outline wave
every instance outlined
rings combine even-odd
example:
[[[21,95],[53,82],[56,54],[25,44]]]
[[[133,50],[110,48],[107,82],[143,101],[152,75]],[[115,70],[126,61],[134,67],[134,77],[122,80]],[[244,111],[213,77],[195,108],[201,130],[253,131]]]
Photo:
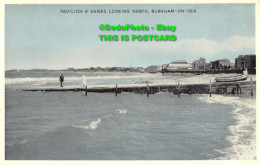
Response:
[[[127,110],[122,110],[118,109],[117,111],[119,114],[123,114],[127,113]]]
[[[92,121],[89,125],[79,126],[74,126],[77,128],[88,129],[92,129],[92,130],[96,129],[99,123],[101,123],[102,119],[101,121],[101,118],[97,118],[99,119],[95,121]],[[109,117],[115,116],[112,114],[115,113],[115,112],[119,114],[126,114],[127,112],[127,110],[124,110],[118,109],[116,110],[115,111],[111,113],[110,111],[110,113],[105,115],[104,118],[108,118],[106,119],[110,118],[109,120],[113,119],[112,120],[114,119]]]
[[[216,150],[216,151],[225,155],[224,157],[220,157],[216,159],[227,160],[225,159],[232,160],[236,160],[240,159],[247,160],[256,159],[256,100],[251,98],[229,97],[218,95],[214,95],[211,98],[207,96],[205,97],[200,97],[199,100],[210,104],[213,103],[218,103],[222,104],[233,105],[234,108],[232,112],[236,120],[236,124],[228,127],[231,135],[226,138],[227,142],[229,142],[231,146],[220,150]]]
[[[76,126],[76,128],[88,129],[92,129],[92,130],[96,129],[98,124],[101,123],[101,119],[99,117],[97,121],[92,121],[89,125],[85,126]]]

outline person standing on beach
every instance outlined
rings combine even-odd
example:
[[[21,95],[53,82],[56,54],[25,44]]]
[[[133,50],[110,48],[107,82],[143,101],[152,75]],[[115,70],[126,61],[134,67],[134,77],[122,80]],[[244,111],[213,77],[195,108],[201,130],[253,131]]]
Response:
[[[87,83],[86,84],[86,79],[85,74],[83,74],[83,78],[82,83],[83,83],[83,87],[86,87]]]
[[[63,87],[62,82],[63,84],[64,78],[63,74],[61,74],[60,78],[59,76],[60,86]]]

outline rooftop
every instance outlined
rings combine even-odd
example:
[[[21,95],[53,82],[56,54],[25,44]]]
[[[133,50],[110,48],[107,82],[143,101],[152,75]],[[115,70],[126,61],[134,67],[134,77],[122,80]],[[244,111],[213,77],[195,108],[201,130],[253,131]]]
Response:
[[[170,64],[181,64],[179,63],[183,64],[187,64],[187,61],[185,60],[177,60],[175,61],[174,61]]]

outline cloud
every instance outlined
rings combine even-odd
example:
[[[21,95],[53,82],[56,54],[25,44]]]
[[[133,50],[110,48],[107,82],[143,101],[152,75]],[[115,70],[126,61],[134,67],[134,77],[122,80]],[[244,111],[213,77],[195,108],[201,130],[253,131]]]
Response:
[[[255,38],[243,37],[244,36],[235,35],[237,36],[232,36],[226,39],[222,42],[219,45],[220,49],[225,50],[232,52],[236,52],[241,51],[241,50],[250,48],[253,49],[255,48]]]
[[[215,41],[204,38],[188,39],[178,41],[171,43],[173,42],[162,43],[156,44],[158,43],[154,42],[150,46],[150,48],[156,49],[158,52],[158,50],[177,53],[177,54],[190,55],[208,57],[212,57],[217,56],[222,52],[224,51],[234,53],[238,53],[243,50],[248,49],[254,49],[255,47],[255,38],[253,38],[236,35],[237,36],[232,36],[227,38],[220,42]],[[148,47],[145,48],[148,49]]]
[[[99,66],[144,66],[154,64],[166,63],[173,60],[182,59],[186,59],[187,61],[191,61],[200,57],[207,58],[211,60],[217,59],[224,58],[228,55],[230,56],[226,58],[234,59],[235,57],[248,51],[254,51],[255,47],[255,39],[252,37],[248,37],[236,35],[237,36],[231,36],[219,42],[205,38],[187,39],[182,40],[178,40],[174,42],[157,42],[153,41],[143,42],[133,41],[123,42],[119,41],[115,42],[101,42],[96,45],[92,46],[88,45],[81,47],[76,48],[74,47],[64,49],[59,53],[52,56],[52,60],[62,59],[62,63],[61,67],[65,65],[80,68],[80,67]]]

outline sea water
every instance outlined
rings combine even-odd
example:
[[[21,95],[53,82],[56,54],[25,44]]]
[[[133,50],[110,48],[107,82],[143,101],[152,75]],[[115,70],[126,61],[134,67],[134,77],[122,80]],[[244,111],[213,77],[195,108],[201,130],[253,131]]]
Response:
[[[5,104],[5,158],[8,160],[60,160],[198,160],[221,159],[255,159],[255,100],[250,98],[243,100],[238,97],[230,97],[213,95],[211,98],[207,95],[183,95],[179,98],[171,93],[159,93],[146,98],[146,95],[127,93],[123,93],[116,96],[111,93],[89,93],[86,97],[84,92],[28,92],[15,89],[9,87],[15,87],[19,82],[13,83],[14,86],[9,86],[11,83],[6,82]],[[48,80],[51,77],[46,76]]]

